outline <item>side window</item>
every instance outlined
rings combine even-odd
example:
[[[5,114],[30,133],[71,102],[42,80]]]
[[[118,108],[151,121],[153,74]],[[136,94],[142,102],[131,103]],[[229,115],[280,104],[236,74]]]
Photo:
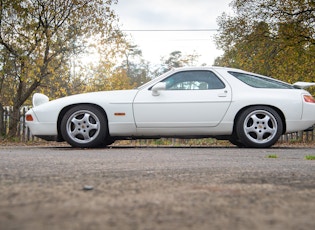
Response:
[[[195,71],[185,71],[176,73],[172,75],[162,82],[166,82],[166,90],[199,90],[220,89],[225,88],[224,84],[213,72],[204,70],[200,71],[199,70]]]
[[[288,89],[292,89],[293,87],[289,84],[271,78],[259,76],[251,75],[251,74],[235,72],[229,71],[229,75],[230,74],[239,80],[248,85],[252,87],[259,88],[271,88]]]

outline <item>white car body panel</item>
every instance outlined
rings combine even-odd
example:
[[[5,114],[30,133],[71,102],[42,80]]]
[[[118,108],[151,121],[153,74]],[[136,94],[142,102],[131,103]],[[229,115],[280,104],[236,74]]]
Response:
[[[196,90],[194,91],[178,90],[173,91],[169,90],[162,91],[159,96],[152,96],[152,92],[149,90],[141,90],[137,95],[134,101],[133,105],[135,120],[137,128],[171,128],[182,127],[186,128],[193,127],[211,127],[216,126],[219,124],[227,110],[231,102],[231,90],[229,89],[209,90]]]
[[[126,90],[122,91],[118,91],[100,92],[81,94],[67,97],[55,100],[41,105],[42,106],[35,107],[27,113],[35,113],[36,121],[41,123],[43,125],[33,124],[37,122],[32,122],[28,123],[34,135],[57,135],[57,119],[62,109],[68,106],[79,104],[94,104],[106,109],[106,113],[108,118],[109,127],[114,127],[113,133],[118,132],[114,129],[118,129],[119,133],[125,130],[126,134],[135,133],[135,126],[133,117],[132,104],[133,99],[137,92],[137,90]],[[125,116],[115,116],[115,113],[120,113],[125,112]],[[126,130],[123,128],[118,128],[125,125],[130,127]],[[109,103],[108,98],[112,98]],[[38,128],[32,129],[33,126]]]
[[[78,104],[91,104],[96,105],[103,109],[107,116],[109,133],[111,136],[118,137],[175,136],[205,136],[228,135],[232,134],[236,114],[245,107],[260,105],[270,106],[284,114],[286,133],[307,129],[315,123],[315,103],[305,103],[302,95],[310,95],[307,91],[300,89],[279,89],[255,88],[245,84],[231,75],[227,71],[247,72],[239,70],[217,67],[192,67],[173,70],[134,90],[128,90],[88,93],[71,96],[51,101],[32,108],[27,114],[33,115],[34,121],[26,121],[33,135],[44,136],[58,136],[58,118],[63,109]],[[226,88],[220,89],[198,90],[160,90],[158,96],[152,95],[151,87],[177,71],[207,70],[214,72],[224,84]]]

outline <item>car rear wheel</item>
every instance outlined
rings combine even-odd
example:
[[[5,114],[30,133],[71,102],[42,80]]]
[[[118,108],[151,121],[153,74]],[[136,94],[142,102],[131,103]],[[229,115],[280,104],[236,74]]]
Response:
[[[70,145],[74,147],[87,148],[91,148],[95,147],[104,146],[108,137],[108,129],[106,115],[97,108],[91,105],[79,105],[74,107],[67,111],[62,120],[60,129],[63,137]]]
[[[239,141],[246,147],[260,148],[264,148],[269,147],[276,143],[283,131],[283,126],[281,118],[277,112],[273,109],[269,107],[265,106],[256,106],[248,108],[241,113],[237,121],[236,126],[236,131]]]

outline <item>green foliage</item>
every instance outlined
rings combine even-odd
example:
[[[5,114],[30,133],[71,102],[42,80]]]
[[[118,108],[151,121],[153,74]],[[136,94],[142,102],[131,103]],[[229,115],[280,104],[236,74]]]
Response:
[[[275,154],[270,154],[266,157],[268,158],[272,158],[275,159],[279,157]]]
[[[315,63],[315,1],[293,0],[285,0],[281,1],[271,0],[233,0],[232,5],[236,13],[235,17],[224,14],[218,20],[220,30],[216,37],[216,45],[224,51],[224,55],[216,60],[214,64],[239,68],[269,76],[293,83],[297,81],[314,81]]]
[[[315,156],[313,155],[308,155],[304,157],[306,158],[304,159],[309,160],[315,160]]]

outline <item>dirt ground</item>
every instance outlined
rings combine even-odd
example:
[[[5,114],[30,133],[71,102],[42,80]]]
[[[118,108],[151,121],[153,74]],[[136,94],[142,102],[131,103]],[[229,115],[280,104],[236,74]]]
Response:
[[[0,146],[0,230],[26,229],[24,230],[57,229],[132,229],[136,230],[155,229],[248,229],[264,230],[266,229],[305,230],[315,229],[315,161],[305,160],[306,155],[315,155],[314,147],[300,148],[287,148],[279,147],[268,149],[241,149],[229,147],[199,148],[111,148],[90,150],[43,146]],[[278,158],[269,158],[270,154]]]

